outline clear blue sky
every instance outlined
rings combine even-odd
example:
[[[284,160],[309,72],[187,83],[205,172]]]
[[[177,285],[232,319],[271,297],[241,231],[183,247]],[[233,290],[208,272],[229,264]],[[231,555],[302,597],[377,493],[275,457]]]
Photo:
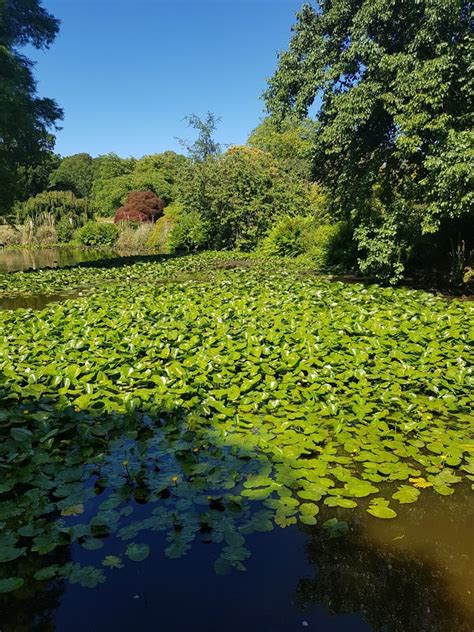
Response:
[[[304,0],[43,0],[43,5],[62,22],[60,34],[49,50],[39,52],[28,49],[27,54],[37,62],[35,70],[39,94],[55,99],[64,110],[63,129],[57,133],[56,149],[62,156],[84,151],[96,155],[113,151],[123,156],[139,156],[169,149],[180,150],[176,137],[192,138],[192,131],[186,128],[183,117],[192,112],[202,116],[209,110],[222,117],[217,136],[221,142],[234,144],[243,143],[262,117],[264,105],[260,97],[276,65],[278,51],[287,47],[296,13]]]

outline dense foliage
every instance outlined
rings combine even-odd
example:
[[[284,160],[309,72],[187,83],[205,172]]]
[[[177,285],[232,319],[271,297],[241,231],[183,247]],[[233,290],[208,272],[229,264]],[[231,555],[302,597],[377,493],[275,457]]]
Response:
[[[285,214],[295,214],[309,212],[309,187],[304,183],[288,174],[271,154],[260,150],[244,146],[236,146],[230,148],[219,157],[192,164],[188,168],[182,182],[178,197],[185,210],[199,213],[208,230],[207,244],[214,248],[237,248],[248,250],[254,248],[272,225],[276,218]]]
[[[139,160],[131,159],[121,159],[114,156],[100,157],[96,159],[96,174],[92,189],[92,197],[98,214],[104,216],[113,216],[117,210],[126,200],[128,194],[132,191],[151,191],[161,198],[168,204],[176,198],[176,186],[187,158],[171,151],[167,151],[160,154],[145,156]]]
[[[87,200],[77,198],[71,191],[45,191],[31,198],[18,206],[18,222],[24,222],[28,220],[32,220],[34,224],[40,224],[45,217],[51,217],[54,222],[58,222],[62,219],[67,218],[72,218],[78,226],[80,222],[92,217],[92,208],[90,204]]]
[[[315,124],[310,119],[306,119],[301,122],[296,122],[286,119],[279,124],[270,117],[266,117],[258,127],[253,130],[248,139],[248,145],[270,153],[282,166],[285,170],[299,178],[310,180],[312,175],[313,136],[315,132]]]
[[[465,0],[440,0],[409,2],[402,0],[323,0],[317,9],[306,3],[298,15],[289,49],[280,55],[278,68],[270,82],[266,95],[268,107],[278,119],[290,113],[304,119],[312,103],[320,101],[314,145],[313,174],[329,189],[333,215],[353,223],[361,270],[373,273],[383,279],[396,279],[402,274],[407,261],[447,233],[455,244],[464,244],[465,253],[473,248],[474,227],[472,101],[472,39],[470,3]],[[432,240],[421,237],[434,233]]]
[[[94,178],[94,160],[88,153],[81,153],[66,157],[62,160],[57,169],[51,174],[49,184],[51,188],[58,190],[64,190],[73,192],[78,197],[83,198],[89,196],[91,191]]]
[[[25,175],[24,170],[33,167],[47,156],[52,148],[54,140],[49,130],[62,115],[61,111],[52,99],[38,97],[30,60],[24,54],[19,52],[19,48],[30,45],[38,49],[48,48],[57,34],[59,25],[58,21],[40,5],[39,0],[23,0],[7,1],[3,0],[0,4],[0,213],[5,213],[9,211],[14,200],[25,195],[22,186]],[[20,178],[18,173],[19,169],[24,171]]]
[[[133,191],[128,194],[125,204],[116,211],[114,222],[153,222],[163,215],[163,211],[165,204],[163,200],[150,191]]]
[[[297,523],[313,525],[320,519],[334,537],[348,530],[346,519],[357,506],[374,519],[393,519],[400,504],[416,502],[421,493],[452,494],[456,485],[474,477],[471,412],[473,403],[472,306],[414,291],[336,283],[302,273],[298,266],[278,260],[236,259],[211,254],[118,266],[109,265],[1,276],[0,289],[10,292],[87,290],[88,296],[50,305],[40,313],[28,309],[0,313],[4,341],[0,345],[0,466],[6,474],[0,482],[0,592],[37,587],[55,577],[93,588],[127,558],[138,563],[150,554],[145,532],[166,532],[166,556],[179,557],[200,541],[216,543],[216,572],[242,568],[251,551],[245,544],[247,534]],[[80,547],[85,564],[71,561],[68,547]]]
[[[86,223],[74,232],[74,239],[81,244],[87,246],[113,246],[119,234],[118,228],[113,224],[91,221]]]

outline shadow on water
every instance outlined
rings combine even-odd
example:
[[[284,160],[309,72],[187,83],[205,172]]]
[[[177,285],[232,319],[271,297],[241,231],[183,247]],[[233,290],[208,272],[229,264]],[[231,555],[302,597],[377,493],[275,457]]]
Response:
[[[192,629],[200,632],[254,630],[285,632],[303,627],[330,632],[469,632],[474,624],[472,607],[473,577],[471,530],[474,516],[473,505],[463,489],[443,499],[428,492],[416,505],[402,508],[394,522],[373,519],[362,509],[339,514],[350,523],[349,533],[341,539],[318,527],[295,525],[286,529],[269,529],[270,512],[257,500],[236,501],[242,481],[260,471],[259,455],[250,456],[246,447],[229,446],[209,421],[178,410],[151,409],[120,414],[58,407],[54,398],[23,399],[3,388],[0,457],[3,475],[0,499],[1,534],[4,544],[0,578],[21,577],[25,583],[13,593],[0,595],[0,629],[4,632],[68,632],[162,628],[170,632]],[[233,572],[222,577],[214,573],[213,563],[225,547],[247,566],[247,572]],[[150,556],[138,563],[124,555],[124,547],[135,544],[150,546]],[[20,425],[20,409],[32,418],[29,427],[33,435],[11,437],[11,424]],[[7,561],[13,545],[21,554]]]

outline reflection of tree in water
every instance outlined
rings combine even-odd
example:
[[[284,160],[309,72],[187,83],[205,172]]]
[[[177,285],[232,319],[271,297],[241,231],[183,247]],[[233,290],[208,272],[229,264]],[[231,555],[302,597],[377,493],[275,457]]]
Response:
[[[472,632],[474,621],[468,603],[464,603],[473,571],[469,560],[449,550],[450,540],[467,554],[470,547],[469,542],[459,544],[455,539],[466,535],[458,532],[456,527],[460,516],[447,498],[436,498],[429,508],[440,507],[432,516],[418,506],[409,508],[406,516],[400,516],[415,524],[405,524],[408,537],[411,529],[425,530],[426,540],[420,548],[420,541],[397,546],[405,536],[395,536],[397,520],[378,528],[379,533],[370,533],[364,516],[361,521],[354,520],[346,537],[332,539],[320,530],[313,531],[307,546],[308,560],[318,568],[315,577],[301,579],[296,590],[298,604],[304,608],[321,602],[330,614],[360,613],[376,632]],[[449,523],[444,533],[446,540],[434,537],[423,522],[435,523],[438,519]],[[454,569],[457,573],[458,589],[462,584],[464,596],[460,597],[449,583],[454,577],[446,577]],[[467,527],[470,519],[469,513],[461,519]],[[382,528],[389,528],[388,532],[381,538]],[[433,559],[438,551],[441,559]]]
[[[32,576],[45,565],[45,558],[37,555],[30,555],[26,558],[22,558],[9,563],[9,570],[11,575],[25,577],[25,584],[21,589],[9,594],[0,595],[0,628],[2,632],[54,632],[55,628],[54,618],[56,611],[59,607],[65,588],[65,579],[55,579],[46,583],[37,581]],[[62,565],[70,561],[70,548],[62,547],[47,555],[47,563]]]

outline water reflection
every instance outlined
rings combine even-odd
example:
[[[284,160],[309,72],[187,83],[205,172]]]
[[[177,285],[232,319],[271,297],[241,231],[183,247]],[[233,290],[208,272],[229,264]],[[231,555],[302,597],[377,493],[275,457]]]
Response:
[[[126,632],[136,625],[140,629],[163,629],[174,632],[191,629],[197,632],[256,630],[283,632],[305,628],[332,632],[471,632],[474,624],[472,597],[474,578],[472,533],[474,510],[467,491],[460,489],[453,496],[444,498],[427,493],[416,505],[403,507],[395,521],[378,520],[361,511],[341,516],[350,519],[350,530],[347,536],[335,539],[319,527],[294,527],[249,535],[248,544],[253,553],[245,572],[222,577],[213,574],[212,563],[218,551],[215,543],[197,544],[188,555],[178,560],[166,558],[162,552],[167,543],[164,534],[148,531],[142,534],[142,540],[152,547],[151,557],[139,565],[124,559],[124,568],[113,570],[105,583],[91,590],[57,580],[42,585],[30,579],[22,590],[0,598],[0,625],[2,632],[75,632],[81,630]],[[85,552],[76,544],[57,549],[48,555],[47,563],[61,565],[69,561],[82,561]],[[46,563],[38,555],[19,560],[15,573],[30,577]],[[147,506],[131,495],[127,502],[136,514],[147,515]],[[106,541],[107,553],[120,555],[120,547],[113,535]],[[105,554],[103,550],[92,552],[98,564]]]
[[[351,529],[346,537],[333,540],[316,530],[309,537],[307,548],[308,559],[317,569],[313,578],[300,580],[296,591],[298,604],[306,608],[317,603],[323,604],[329,614],[360,613],[375,632],[471,632],[474,628],[474,507],[469,489],[459,488],[452,497],[440,497],[433,493],[424,494],[416,504],[401,506],[397,520],[390,521],[375,520],[363,511],[358,511],[351,522]]]
[[[0,271],[8,272],[21,271],[33,269],[51,268],[64,267],[90,261],[94,261],[114,255],[113,251],[106,249],[83,249],[73,248],[53,249],[40,248],[36,249],[25,249],[0,251]]]
[[[55,293],[38,293],[13,296],[4,295],[0,295],[0,310],[30,309],[41,310],[50,303],[63,301],[67,299],[75,298],[82,295],[85,291],[76,290],[74,291]]]

